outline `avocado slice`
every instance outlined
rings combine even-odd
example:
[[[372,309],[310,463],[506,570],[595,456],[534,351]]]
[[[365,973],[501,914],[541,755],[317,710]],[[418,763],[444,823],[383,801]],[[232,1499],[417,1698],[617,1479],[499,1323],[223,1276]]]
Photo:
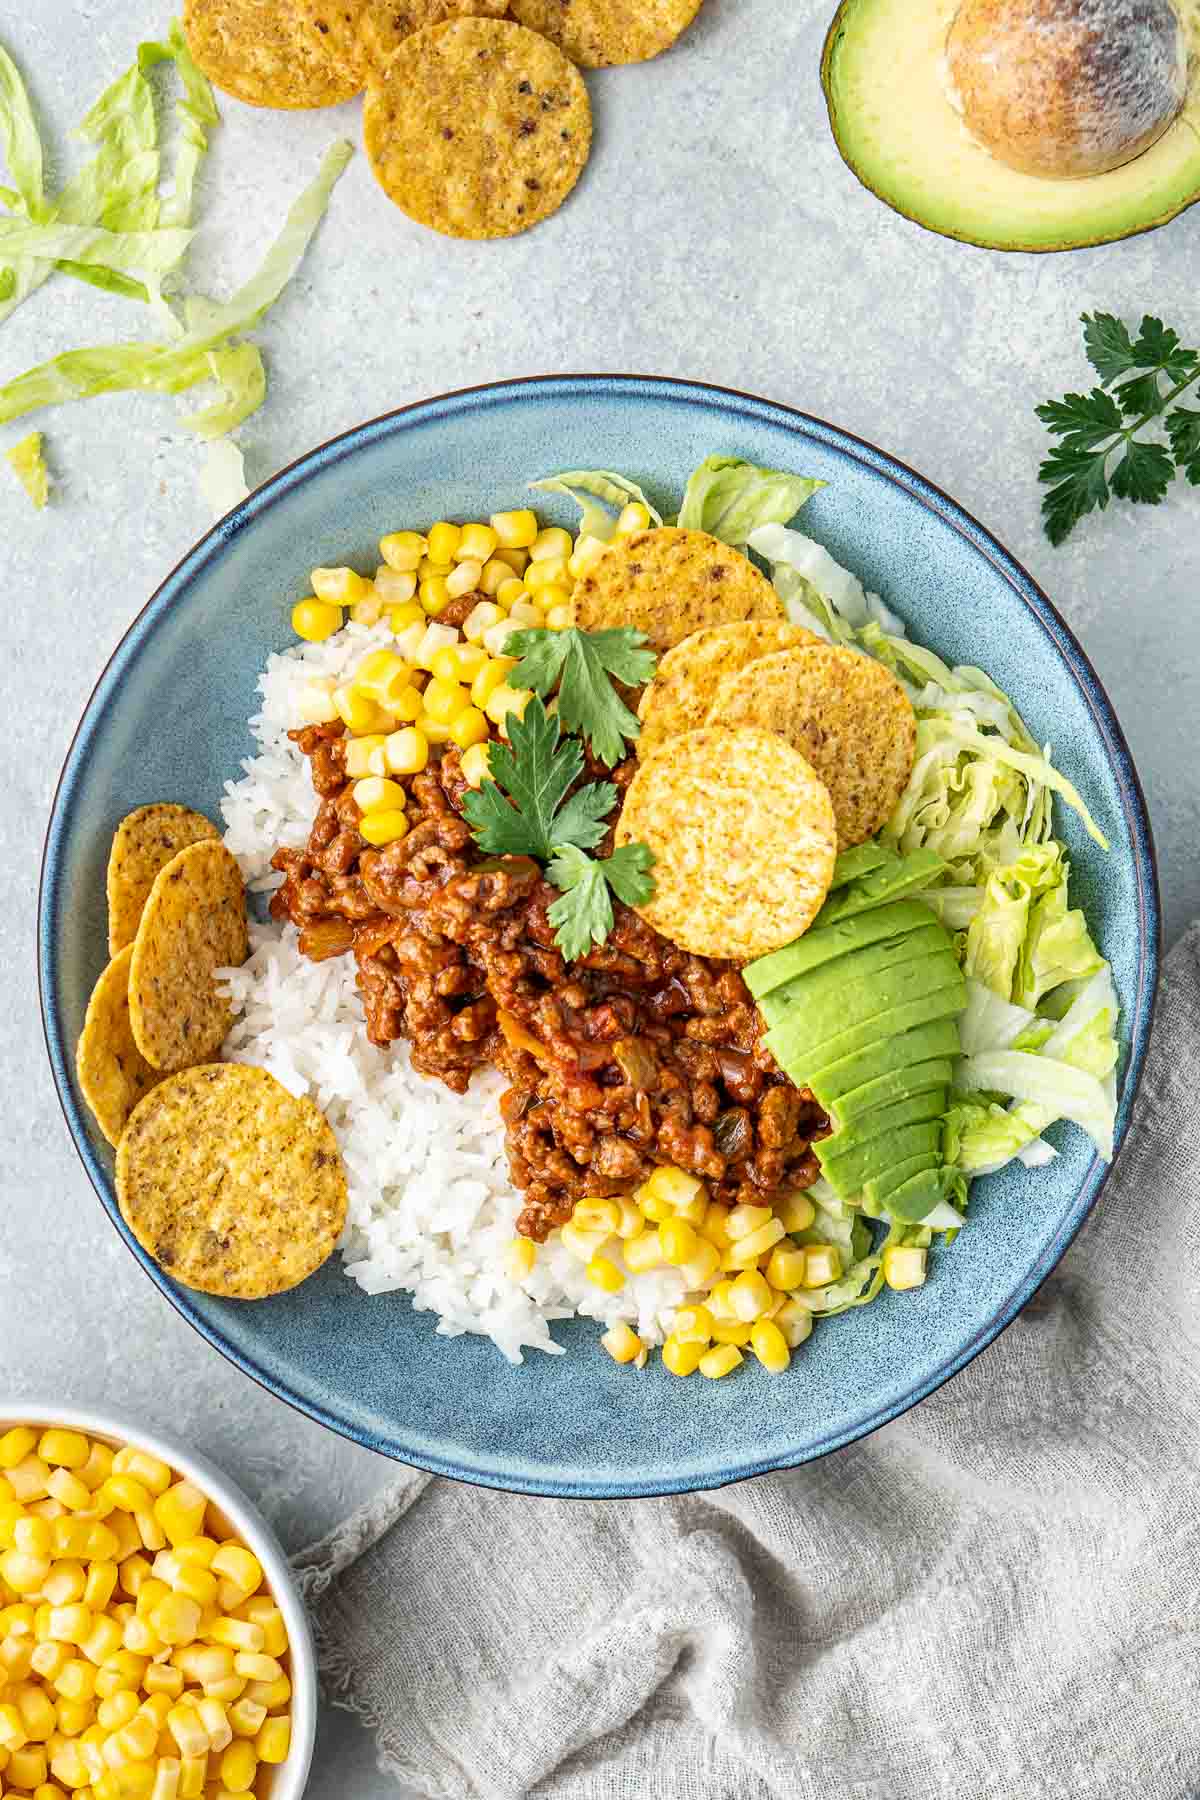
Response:
[[[966,997],[965,981],[960,971],[956,971],[955,979],[922,996],[839,1032],[822,1043],[798,1054],[772,1031],[763,1040],[787,1074],[802,1088],[808,1084],[808,1069],[828,1065],[887,1038],[933,1021],[955,1018],[965,1010]]]
[[[814,921],[814,930],[871,910],[914,890],[928,888],[945,870],[944,860],[931,850],[922,849],[866,875],[828,898]]]
[[[889,1035],[861,1050],[810,1072],[807,1084],[826,1111],[842,1097],[900,1069],[923,1065],[928,1059],[953,1058],[961,1054],[961,1039],[956,1017],[944,1017],[899,1035]]]
[[[896,853],[874,842],[870,842],[847,849],[837,856],[830,891],[834,891],[865,875],[870,874],[888,864],[900,861]]]
[[[822,61],[822,80],[833,134],[841,154],[859,181],[894,210],[932,231],[989,248],[1014,251],[1052,251],[1108,242],[1162,225],[1200,198],[1200,78],[1195,73],[1200,45],[1200,21],[1193,6],[1178,8],[1189,44],[1191,76],[1182,110],[1158,141],[1129,162],[1106,173],[1065,180],[1028,174],[1006,165],[975,141],[949,99],[943,76],[943,56],[959,0],[842,0],[827,35]]]
[[[914,1174],[890,1192],[883,1203],[884,1209],[894,1218],[913,1223],[920,1222],[946,1195],[952,1172],[944,1168],[935,1167]]]
[[[836,1162],[843,1153],[875,1138],[895,1131],[902,1127],[944,1117],[948,1100],[948,1085],[938,1084],[908,1095],[850,1121],[828,1137],[814,1144],[814,1150],[823,1168],[827,1158]]]
[[[944,1167],[940,1144],[935,1150],[915,1155],[895,1165],[884,1174],[868,1179],[863,1185],[862,1200],[875,1210],[886,1210],[889,1205],[891,1194],[913,1177],[931,1169],[940,1170]]]
[[[929,1122],[915,1123],[868,1140],[822,1162],[822,1173],[841,1199],[850,1199],[860,1193],[867,1181],[887,1173],[895,1164],[921,1154],[940,1152],[942,1125],[940,1118]]]
[[[878,941],[903,935],[937,921],[932,909],[922,902],[898,901],[851,920],[824,928],[813,927],[810,931],[779,950],[746,966],[743,977],[752,995],[758,1000],[796,978],[840,956]]]
[[[953,948],[945,948],[842,986],[810,1009],[797,1006],[768,1033],[767,1043],[778,1059],[816,1051],[828,1038],[947,985],[963,979]],[[882,1027],[871,1036],[885,1035]]]
[[[845,955],[810,972],[765,996],[759,1007],[770,1026],[801,1017],[817,1017],[827,1010],[830,1001],[838,1001],[845,990],[886,975],[898,966],[945,952],[953,953],[953,943],[946,930],[936,920],[910,933],[882,940]]]
[[[932,1089],[948,1089],[953,1073],[953,1062],[947,1057],[910,1064],[901,1049],[897,1055],[896,1065],[892,1070],[840,1096],[830,1104],[822,1103],[838,1128],[842,1129],[873,1114],[877,1108],[886,1108],[896,1102]],[[894,1049],[904,1044],[905,1038],[894,1038],[887,1041]]]

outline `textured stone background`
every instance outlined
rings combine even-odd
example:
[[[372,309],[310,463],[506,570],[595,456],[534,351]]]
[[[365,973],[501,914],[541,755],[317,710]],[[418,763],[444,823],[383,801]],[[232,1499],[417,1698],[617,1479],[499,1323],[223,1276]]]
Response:
[[[1200,813],[1193,765],[1200,704],[1200,631],[1195,602],[1200,494],[1180,486],[1160,511],[1093,519],[1058,553],[1040,537],[1034,472],[1044,437],[1031,406],[1087,379],[1076,321],[1081,310],[1152,311],[1198,335],[1193,219],[1106,249],[1050,258],[1003,257],[948,243],[896,218],[859,189],[834,153],[816,71],[832,0],[709,0],[686,42],[659,63],[590,77],[598,130],[592,163],[569,206],[527,238],[496,245],[455,244],[423,232],[392,208],[356,157],[304,270],[260,332],[271,375],[267,405],[244,431],[252,482],[354,422],[425,394],[499,376],[602,369],[689,375],[766,394],[835,420],[914,464],[989,524],[1046,587],[1082,640],[1114,699],[1147,789],[1160,851],[1169,940],[1200,905]],[[37,1011],[33,941],[37,861],[50,795],[69,737],[101,665],[150,591],[210,521],[194,480],[197,457],[168,400],[130,394],[45,415],[55,505],[38,517],[0,469],[0,625],[8,726],[0,817],[0,965],[8,972],[0,1035],[6,1123],[0,1138],[0,1395],[36,1389],[114,1403],[189,1437],[238,1475],[293,1546],[314,1537],[387,1477],[387,1465],[277,1405],[202,1344],[144,1281],[100,1215],[70,1146],[48,1078]],[[358,135],[358,106],[318,115],[260,113],[228,101],[201,188],[203,219],[192,262],[201,282],[227,292],[252,265],[334,134]],[[142,37],[164,31],[168,14],[145,0],[5,0],[1,27],[42,109],[58,168],[72,165],[69,128]],[[46,287],[0,331],[0,381],[62,348],[147,333],[141,310],[61,279]],[[341,1714],[324,1718],[311,1800],[384,1795],[365,1736]]]

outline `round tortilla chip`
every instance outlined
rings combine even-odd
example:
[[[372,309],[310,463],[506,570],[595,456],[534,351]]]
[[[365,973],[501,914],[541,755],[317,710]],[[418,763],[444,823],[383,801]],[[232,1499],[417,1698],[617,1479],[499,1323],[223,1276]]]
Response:
[[[596,68],[648,60],[667,50],[689,25],[699,11],[702,0],[510,0],[513,17],[558,44],[573,61],[584,67]]]
[[[588,158],[591,140],[591,111],[587,91],[578,70],[553,44],[509,20],[466,18],[419,31],[404,39],[385,66],[371,74],[364,113],[364,138],[372,169],[388,196],[411,218],[446,235],[466,239],[502,238],[520,234],[556,211],[573,188]]]
[[[707,722],[729,728],[752,726],[780,733],[810,761],[828,787],[838,824],[839,849],[846,849],[872,838],[892,813],[911,775],[916,746],[916,719],[911,703],[897,679],[876,660],[853,650],[824,644],[778,652],[724,678],[710,709]]]
[[[507,0],[363,0],[362,29],[366,55],[371,66],[381,67],[405,39],[417,31],[462,17],[482,17],[503,18],[507,12]]]
[[[170,1276],[190,1288],[235,1299],[257,1299],[289,1290],[311,1275],[330,1256],[345,1225],[347,1180],[334,1133],[323,1114],[309,1099],[293,1097],[266,1069],[210,1062],[164,1079],[135,1110],[118,1145],[116,1164],[117,1193],[122,1216],[140,1244]]]
[[[646,687],[637,711],[642,728],[635,747],[639,756],[651,755],[671,737],[702,726],[723,677],[781,649],[823,642],[815,633],[785,620],[754,620],[706,628],[684,639],[660,659],[653,681]]]
[[[179,851],[196,842],[220,837],[217,829],[205,816],[175,803],[156,803],[136,809],[121,821],[114,836],[107,871],[107,894],[109,918],[109,952],[112,957],[135,939],[142,913],[157,874]]]
[[[339,104],[360,92],[366,79],[366,50],[361,27],[362,0],[184,0],[183,27],[191,53],[201,69],[220,90],[253,106],[286,109],[307,109]]]
[[[575,623],[585,632],[629,625],[645,632],[652,648],[662,653],[703,628],[749,620],[780,620],[783,610],[772,586],[747,557],[704,532],[676,527],[658,527],[616,540],[574,588]]]
[[[149,1064],[162,1071],[176,1071],[210,1060],[220,1048],[234,1017],[230,1002],[218,989],[214,973],[220,968],[241,965],[249,953],[243,881],[236,860],[220,842],[203,841],[183,850],[159,872],[147,901],[132,952],[129,987],[129,1008],[134,1041]]]
[[[115,1146],[133,1109],[163,1077],[142,1057],[131,1032],[128,997],[132,945],[128,945],[112,959],[100,976],[90,997],[76,1054],[76,1069],[80,1090],[107,1141]]]
[[[644,841],[654,854],[655,896],[637,911],[670,941],[693,954],[745,962],[781,947],[806,931],[823,903],[832,880],[836,850],[836,824],[828,791],[807,761],[778,735],[755,729],[727,730],[707,727],[672,738],[669,750],[640,764],[626,795],[616,832],[616,844]]]

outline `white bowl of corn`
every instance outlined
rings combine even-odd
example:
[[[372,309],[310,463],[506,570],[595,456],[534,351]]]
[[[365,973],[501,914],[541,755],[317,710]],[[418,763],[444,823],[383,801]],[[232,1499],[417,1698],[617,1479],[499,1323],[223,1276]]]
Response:
[[[34,1400],[0,1408],[0,1800],[235,1800],[299,1800],[307,1781],[317,1720],[315,1654],[310,1627],[284,1552],[266,1522],[235,1485],[206,1459],[118,1416],[65,1409]]]

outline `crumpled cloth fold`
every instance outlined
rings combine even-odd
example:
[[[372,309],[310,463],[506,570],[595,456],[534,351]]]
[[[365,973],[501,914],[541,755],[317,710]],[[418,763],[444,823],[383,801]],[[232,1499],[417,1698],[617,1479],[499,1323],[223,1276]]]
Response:
[[[707,1494],[630,1502],[568,1502],[503,1495],[409,1472],[298,1561],[315,1625],[327,1693],[375,1731],[381,1768],[434,1800],[938,1800],[1189,1800],[1199,1794],[1200,1388],[1197,1247],[1200,1242],[1200,925],[1169,957],[1141,1096],[1128,1141],[1098,1207],[1058,1271],[1007,1331],[949,1384],[883,1431],[819,1462]]]

